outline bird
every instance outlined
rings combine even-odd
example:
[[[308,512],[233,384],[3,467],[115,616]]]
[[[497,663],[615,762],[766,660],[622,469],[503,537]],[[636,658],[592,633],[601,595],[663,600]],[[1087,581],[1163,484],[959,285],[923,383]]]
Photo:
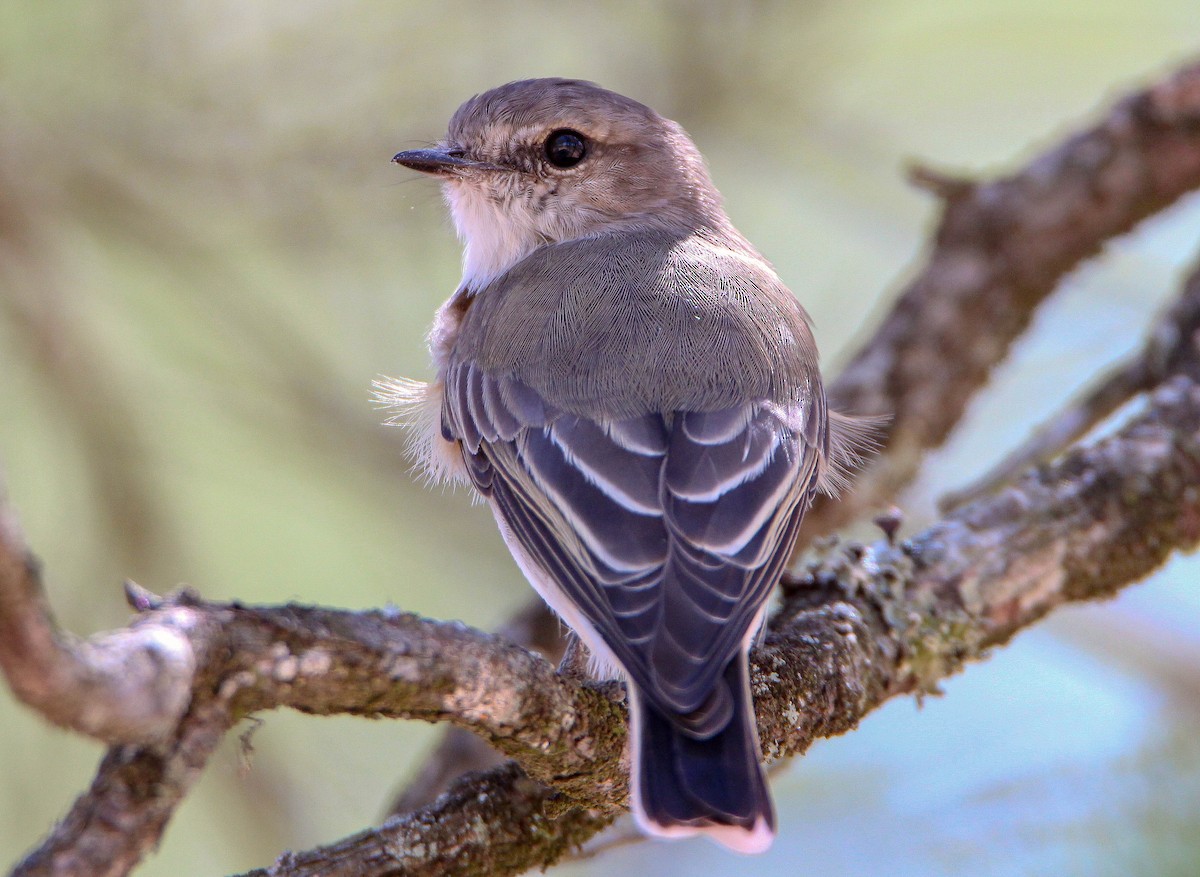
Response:
[[[434,380],[381,379],[376,395],[409,430],[411,451],[430,480],[467,483],[486,501],[518,566],[537,592],[589,649],[595,675],[626,681],[630,714],[631,809],[641,830],[655,837],[703,835],[742,854],[766,851],[776,834],[776,816],[763,770],[750,684],[748,653],[759,637],[769,600],[789,559],[802,518],[818,492],[837,493],[869,444],[870,423],[828,409],[809,317],[770,264],[731,223],[702,156],[682,127],[635,100],[578,79],[544,78],[511,82],[471,97],[451,116],[446,136],[429,148],[401,151],[393,161],[439,180],[463,248],[462,283],[436,313],[429,336]]]

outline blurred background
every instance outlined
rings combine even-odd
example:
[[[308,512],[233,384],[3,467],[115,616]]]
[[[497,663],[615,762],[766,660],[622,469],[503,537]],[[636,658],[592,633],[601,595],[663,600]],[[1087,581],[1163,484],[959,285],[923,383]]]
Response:
[[[402,608],[491,629],[530,597],[484,509],[455,494],[421,488],[368,397],[375,375],[427,375],[423,337],[434,308],[457,284],[459,251],[435,185],[388,163],[393,152],[435,140],[462,99],[507,80],[544,75],[583,76],[640,99],[686,126],[706,156],[736,224],[772,261],[813,314],[826,363],[834,372],[918,260],[935,206],[902,181],[907,159],[974,174],[1005,173],[1083,123],[1110,99],[1200,51],[1200,16],[1194,0],[1049,4],[1032,0],[823,2],[460,3],[186,0],[173,3],[10,0],[0,6],[0,466],[64,626],[81,634],[124,624],[123,577],[162,593],[185,582],[212,599]],[[1108,605],[1065,611],[944,686],[947,697],[890,703],[850,735],[822,743],[776,778],[782,837],[768,857],[744,861],[703,843],[637,844],[559,868],[557,874],[979,874],[1195,875],[1200,869],[1200,613],[1196,561],[1181,561]],[[143,875],[220,874],[269,863],[282,848],[309,848],[373,823],[437,734],[428,725],[265,714],[247,767],[231,738],[175,819]],[[938,494],[972,479],[1105,365],[1131,350],[1198,250],[1200,205],[1194,198],[1148,223],[1071,277],[904,501],[910,533],[929,520]],[[90,780],[101,748],[47,726],[0,691],[0,864],[11,863],[36,842]]]

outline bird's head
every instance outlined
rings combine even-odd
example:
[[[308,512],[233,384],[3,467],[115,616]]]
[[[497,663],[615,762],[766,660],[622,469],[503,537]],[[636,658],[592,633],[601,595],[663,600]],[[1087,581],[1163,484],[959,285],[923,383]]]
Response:
[[[563,79],[536,79],[510,83],[469,99],[453,115],[446,138],[432,148],[400,152],[393,161],[440,179],[459,234],[464,243],[464,286],[479,286],[508,269],[539,246],[620,230],[663,229],[685,233],[707,225],[724,226],[727,222],[701,156],[681,127],[637,102],[587,82]]]

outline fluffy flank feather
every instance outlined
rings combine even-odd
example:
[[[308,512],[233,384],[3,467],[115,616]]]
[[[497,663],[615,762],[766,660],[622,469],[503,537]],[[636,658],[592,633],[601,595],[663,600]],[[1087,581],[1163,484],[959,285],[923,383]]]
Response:
[[[432,383],[405,378],[379,378],[373,382],[374,391],[373,400],[378,406],[389,410],[392,414],[385,423],[402,426],[407,433],[406,450],[413,463],[414,470],[429,483],[466,483],[468,479],[458,446],[443,439],[441,428],[443,385],[440,380]]]
[[[834,498],[851,486],[853,473],[878,449],[881,434],[890,420],[889,416],[851,416],[830,410],[828,414],[828,453],[818,480],[818,489]]]

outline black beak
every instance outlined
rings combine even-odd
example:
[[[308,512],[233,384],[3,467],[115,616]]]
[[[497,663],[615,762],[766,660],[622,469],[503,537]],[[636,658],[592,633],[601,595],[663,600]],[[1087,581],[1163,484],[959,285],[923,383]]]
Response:
[[[404,151],[395,155],[392,161],[414,170],[437,176],[451,176],[474,170],[499,170],[500,168],[494,165],[465,158],[459,149],[433,148]]]

